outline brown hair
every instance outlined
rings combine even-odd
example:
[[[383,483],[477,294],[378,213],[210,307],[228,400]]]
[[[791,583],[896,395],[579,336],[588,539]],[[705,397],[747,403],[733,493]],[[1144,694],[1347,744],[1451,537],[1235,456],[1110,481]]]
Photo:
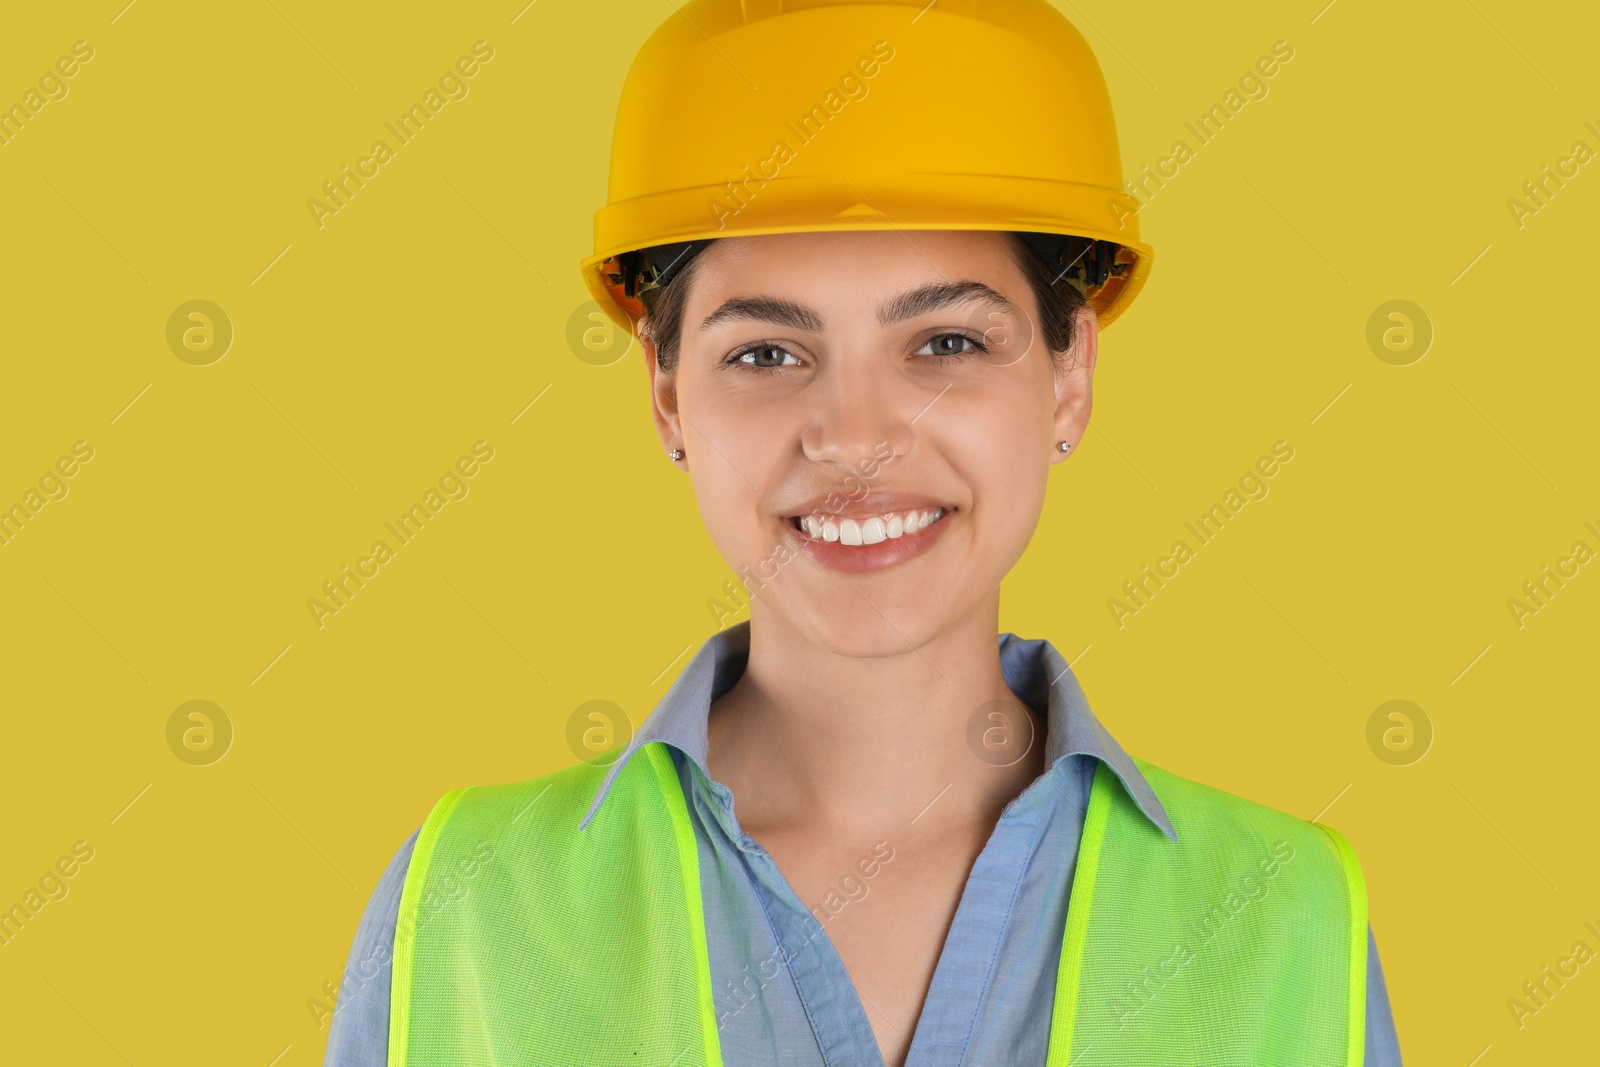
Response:
[[[1059,371],[1070,372],[1066,357],[1074,341],[1075,314],[1087,301],[1075,283],[1062,276],[1054,277],[1041,260],[1016,233],[1006,232],[1017,264],[1032,288],[1046,345]],[[670,372],[676,367],[688,289],[701,257],[695,256],[679,270],[668,285],[640,291],[639,298],[648,313],[641,327],[655,343],[658,371]]]

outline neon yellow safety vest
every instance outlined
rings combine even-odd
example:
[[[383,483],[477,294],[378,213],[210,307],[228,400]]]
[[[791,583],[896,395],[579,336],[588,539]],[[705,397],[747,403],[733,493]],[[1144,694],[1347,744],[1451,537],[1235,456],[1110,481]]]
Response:
[[[663,742],[644,745],[618,774],[605,804],[585,830],[577,831],[606,771],[585,762],[526,782],[452,790],[437,803],[419,832],[403,889],[393,955],[388,1067],[531,1065],[569,1067],[722,1067],[704,923],[696,841],[672,757]],[[1363,1060],[1366,992],[1366,895],[1359,863],[1341,834],[1135,761],[1168,813],[1179,837],[1175,843],[1149,822],[1103,762],[1095,774],[1068,907],[1049,1041],[1048,1067],[1151,1067],[1294,1064],[1298,1067],[1357,1067]]]

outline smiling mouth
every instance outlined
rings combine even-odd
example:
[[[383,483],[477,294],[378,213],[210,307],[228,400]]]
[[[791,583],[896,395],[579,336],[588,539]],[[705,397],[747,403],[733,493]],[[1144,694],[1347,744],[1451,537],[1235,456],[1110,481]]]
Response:
[[[935,507],[892,512],[860,519],[825,515],[818,511],[806,516],[791,516],[785,520],[798,531],[814,539],[854,546],[870,545],[915,534],[943,520],[955,511],[955,507]]]

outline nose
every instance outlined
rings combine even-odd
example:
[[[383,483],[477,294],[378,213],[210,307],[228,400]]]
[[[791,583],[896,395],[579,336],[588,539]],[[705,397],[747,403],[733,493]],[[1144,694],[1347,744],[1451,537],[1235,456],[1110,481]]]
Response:
[[[813,411],[800,439],[807,458],[820,464],[837,464],[851,471],[876,469],[871,466],[910,452],[916,430],[914,423],[929,398],[923,398],[889,367],[892,361],[872,357],[852,358],[848,356],[835,362],[828,373],[819,376],[810,389]]]

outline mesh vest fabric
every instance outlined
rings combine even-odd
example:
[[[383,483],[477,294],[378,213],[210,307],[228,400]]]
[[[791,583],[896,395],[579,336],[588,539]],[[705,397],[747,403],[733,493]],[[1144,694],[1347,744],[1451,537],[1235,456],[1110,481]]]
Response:
[[[1360,867],[1346,840],[1335,832],[1134,760],[1169,813],[1179,841],[1169,840],[1127,801],[1104,763],[1097,770],[1075,872],[1058,979],[1048,1062],[1051,1067],[1154,1064],[1170,1067],[1218,1067],[1291,1064],[1301,1067],[1359,1067],[1364,1053],[1367,900]]]
[[[559,1065],[563,1067],[721,1067],[694,836],[673,760],[662,742],[644,745],[618,774],[605,803],[585,830],[577,831],[605,769],[583,764],[521,783],[454,790],[438,801],[418,836],[402,894],[393,959],[388,1067]],[[1178,830],[1176,844],[1147,820],[1104,763],[1097,766],[1068,911],[1051,1027],[1048,1067],[1223,1065],[1360,1065],[1364,1033],[1366,924],[1364,887],[1355,857],[1338,833],[1137,762]]]
[[[604,768],[583,763],[521,783],[453,790],[438,802],[419,833],[399,904],[391,988],[389,1067],[628,1066],[720,1067],[694,837],[672,760],[661,743],[643,746],[620,772],[604,805],[584,831],[577,829],[604,775]]]

